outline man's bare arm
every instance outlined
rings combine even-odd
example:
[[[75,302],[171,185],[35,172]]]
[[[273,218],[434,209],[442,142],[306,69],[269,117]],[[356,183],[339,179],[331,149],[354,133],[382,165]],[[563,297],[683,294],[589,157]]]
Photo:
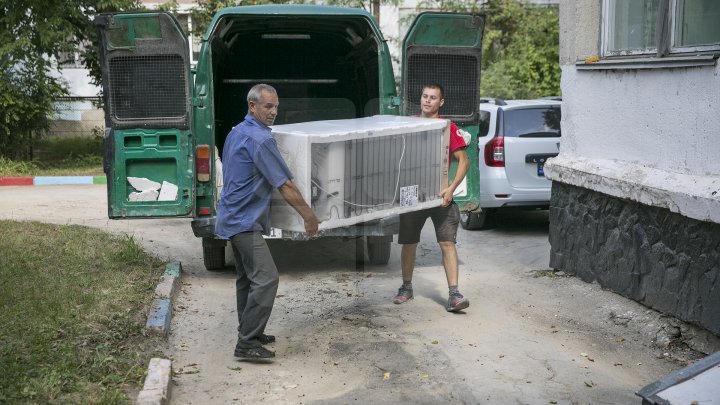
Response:
[[[464,148],[454,150],[453,157],[458,160],[457,170],[454,178],[448,187],[442,190],[439,194],[443,199],[443,207],[450,205],[452,201],[455,189],[461,184],[469,169],[469,160],[466,152]]]
[[[318,232],[318,226],[320,222],[314,213],[305,201],[299,190],[290,179],[288,181],[279,187],[278,190],[283,197],[297,212],[303,218],[306,232],[309,235],[316,235]]]

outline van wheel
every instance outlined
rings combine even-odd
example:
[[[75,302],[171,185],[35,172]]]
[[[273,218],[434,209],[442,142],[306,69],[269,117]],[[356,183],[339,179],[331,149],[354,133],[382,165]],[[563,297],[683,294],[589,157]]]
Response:
[[[365,268],[366,258],[366,244],[365,237],[362,236],[354,238],[355,252],[355,270],[359,272],[364,272]]]
[[[203,238],[203,259],[205,267],[208,271],[219,271],[225,268],[225,246],[226,242],[210,238]]]
[[[379,265],[384,265],[388,263],[390,257],[392,240],[392,236],[381,236],[377,237],[373,236],[367,236],[367,251],[370,264]]]
[[[366,248],[366,244],[365,237],[360,236],[360,237],[355,238],[355,253],[356,263],[361,264],[365,263],[366,259],[366,254],[365,256]]]
[[[477,212],[461,212],[461,218],[460,222],[463,229],[470,230],[476,230],[485,229],[487,226],[488,213],[487,210],[481,210]]]

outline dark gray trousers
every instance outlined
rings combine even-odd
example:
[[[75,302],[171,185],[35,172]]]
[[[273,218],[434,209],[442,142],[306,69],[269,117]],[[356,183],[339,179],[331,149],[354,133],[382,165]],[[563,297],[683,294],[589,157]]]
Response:
[[[261,233],[257,231],[239,233],[230,239],[234,254],[237,277],[236,282],[236,292],[238,319],[238,345],[248,347],[260,345],[258,338],[264,331],[272,310],[278,287],[279,277],[277,269],[266,242]]]

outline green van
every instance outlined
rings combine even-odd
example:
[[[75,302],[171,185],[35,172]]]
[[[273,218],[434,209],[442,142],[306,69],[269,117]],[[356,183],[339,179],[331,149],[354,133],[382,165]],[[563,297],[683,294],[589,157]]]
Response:
[[[226,135],[247,114],[246,94],[252,85],[262,82],[275,86],[282,101],[276,125],[319,120],[358,118],[382,114],[417,115],[422,84],[435,81],[444,85],[446,102],[441,113],[472,135],[468,151],[471,171],[466,178],[466,193],[455,198],[464,212],[477,209],[479,200],[478,160],[479,95],[481,48],[484,19],[482,15],[439,13],[419,13],[403,42],[401,93],[398,98],[390,52],[373,16],[359,9],[303,5],[271,5],[224,8],[216,14],[203,37],[196,67],[191,69],[187,38],[174,16],[164,12],[101,14],[96,19],[99,34],[105,108],[104,169],[107,176],[109,218],[192,217],[193,234],[202,239],[205,268],[213,271],[225,266],[225,242],[214,238],[215,205],[218,198],[219,162]],[[372,264],[387,264],[393,235],[399,231],[396,217],[336,230],[324,236],[357,237]],[[170,197],[157,200],[130,198],[135,190],[127,183],[130,176],[172,185]],[[301,238],[285,232],[282,237]]]

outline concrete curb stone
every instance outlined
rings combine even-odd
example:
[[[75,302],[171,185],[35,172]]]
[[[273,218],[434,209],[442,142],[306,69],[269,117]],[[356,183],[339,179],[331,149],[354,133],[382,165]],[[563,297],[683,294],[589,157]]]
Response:
[[[165,271],[155,290],[155,299],[150,307],[145,328],[146,334],[155,334],[166,337],[169,332],[172,313],[172,302],[179,292],[181,281],[182,267],[180,262],[172,262],[167,264]],[[143,405],[164,405],[169,403],[172,371],[172,363],[169,359],[153,358],[149,363],[147,375],[143,388],[138,395],[135,403]]]
[[[139,394],[135,403],[138,405],[163,405],[168,404],[170,399],[171,379],[171,361],[167,359],[153,358],[150,362],[146,379],[143,388]]]
[[[0,177],[0,186],[29,186],[52,185],[83,185],[106,184],[107,180],[106,176],[23,176],[21,177]]]
[[[165,272],[155,290],[155,299],[152,304],[148,314],[148,319],[145,328],[145,333],[166,336],[168,335],[172,313],[172,301],[176,296],[179,290],[182,268],[180,262],[173,262],[166,265]]]

